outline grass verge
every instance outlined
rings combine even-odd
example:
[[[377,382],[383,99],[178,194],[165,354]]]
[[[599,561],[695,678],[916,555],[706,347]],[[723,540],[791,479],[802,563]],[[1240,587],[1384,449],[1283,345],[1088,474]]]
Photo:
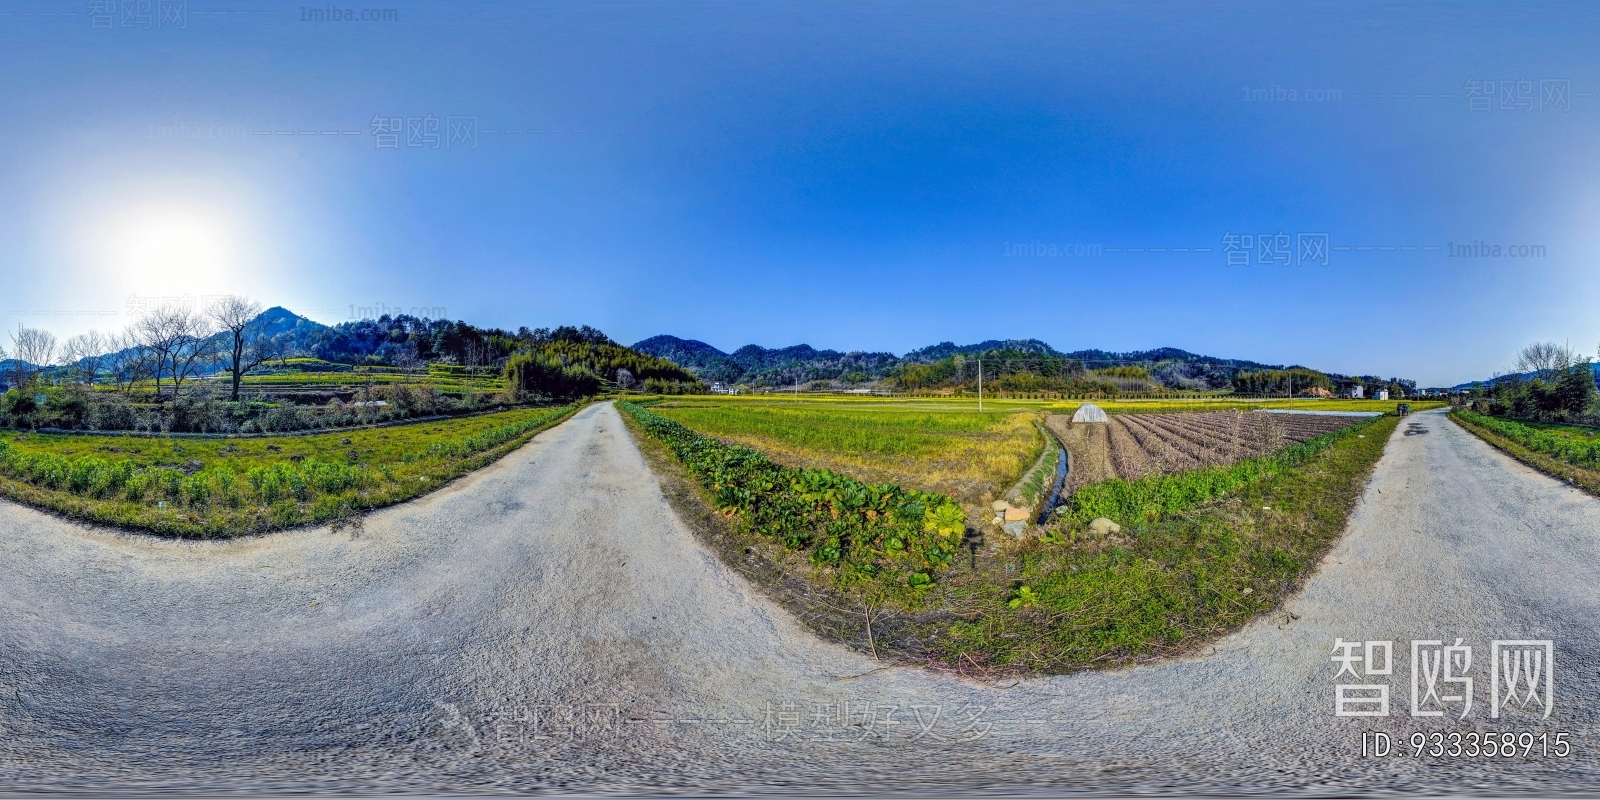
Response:
[[[888,656],[892,648],[884,633],[884,610],[840,595],[814,574],[815,567],[808,558],[759,533],[740,519],[724,515],[715,508],[712,496],[664,442],[647,433],[630,413],[620,415],[655,476],[670,506],[702,543],[714,551],[724,563],[791,614],[809,631],[827,640],[840,643],[869,654]]]
[[[219,538],[351,518],[359,513],[413,499],[494,461],[577,412],[578,405],[520,410],[473,417],[326,434],[241,438],[182,438],[20,433],[0,438],[0,496],[83,520],[185,538]]]
[[[808,558],[813,568],[809,574],[839,594],[865,602],[910,609],[919,607],[943,570],[951,564],[965,530],[966,514],[946,496],[906,489],[890,484],[868,484],[824,470],[784,468],[748,446],[726,444],[634,403],[620,402],[617,408],[647,434],[665,444],[709,494],[712,505],[730,519],[735,517],[754,532]]]
[[[1450,419],[1474,435],[1530,467],[1596,495],[1600,495],[1600,440],[1600,435],[1592,428],[1539,423],[1527,423],[1497,418],[1462,410],[1454,410],[1449,413]]]

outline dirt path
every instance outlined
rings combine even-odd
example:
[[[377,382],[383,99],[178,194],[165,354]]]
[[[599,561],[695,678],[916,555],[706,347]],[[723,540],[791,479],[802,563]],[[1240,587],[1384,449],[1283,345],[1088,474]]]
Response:
[[[492,467],[418,502],[373,514],[359,535],[315,529],[227,543],[178,543],[87,529],[10,504],[0,504],[0,792],[58,787],[281,791],[351,787],[423,791],[701,787],[745,792],[940,786],[1042,793],[1089,787],[1193,793],[1283,787],[1436,790],[1590,787],[1598,786],[1593,733],[1600,697],[1593,666],[1600,634],[1600,503],[1513,462],[1434,413],[1416,415],[1429,434],[1393,437],[1347,535],[1288,613],[1255,623],[1199,658],[1115,673],[1081,674],[991,688],[903,667],[878,672],[872,659],[819,641],[722,567],[674,517],[612,407],[594,406]],[[1563,760],[1360,758],[1361,731],[1468,730],[1475,727],[1569,732],[1577,752]],[[1406,713],[1406,640],[1463,637],[1474,646],[1479,703],[1469,720],[1411,720]],[[1488,720],[1487,649],[1490,638],[1554,638],[1558,665],[1554,715]],[[1333,717],[1333,639],[1395,639],[1394,715],[1382,721]]]

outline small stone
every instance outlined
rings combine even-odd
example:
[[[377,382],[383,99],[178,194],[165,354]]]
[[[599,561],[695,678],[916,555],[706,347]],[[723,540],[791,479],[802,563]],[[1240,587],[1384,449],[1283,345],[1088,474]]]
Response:
[[[1025,509],[1009,507],[1004,511],[1003,515],[1006,522],[1012,522],[1022,520],[1026,520],[1030,513]]]
[[[1008,502],[1004,500],[996,500],[991,505],[992,511],[1003,513],[1006,509],[1010,507]]]
[[[344,438],[339,442],[343,445],[347,445],[351,444],[351,438]]]
[[[1101,517],[1093,520],[1089,525],[1090,530],[1100,535],[1107,535],[1120,533],[1121,526],[1107,518]]]
[[[1243,590],[1242,595],[1249,595],[1253,593],[1253,588],[1248,587]]]

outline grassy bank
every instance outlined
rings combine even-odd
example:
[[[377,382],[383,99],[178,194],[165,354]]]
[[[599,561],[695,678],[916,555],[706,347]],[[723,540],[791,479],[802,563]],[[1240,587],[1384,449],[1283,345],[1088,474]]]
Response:
[[[577,405],[551,408],[529,408],[465,418],[329,434],[246,438],[186,438],[20,433],[0,436],[0,496],[81,519],[179,537],[225,537],[334,520],[414,498],[494,461],[577,411]]]
[[[931,561],[885,570],[882,533],[874,533],[851,496],[863,485],[846,480],[829,504],[797,478],[803,471],[780,468],[751,449],[721,443],[642,409],[623,409],[633,415],[632,429],[664,448],[695,487],[671,495],[681,514],[694,521],[732,567],[746,573],[820,633],[881,657],[947,666],[979,674],[1058,673],[1141,661],[1188,650],[1276,606],[1305,579],[1337,537],[1398,419],[1390,415],[1258,467],[1257,473],[1184,503],[1160,506],[1116,535],[1098,536],[1066,524],[1044,539],[984,542],[925,531],[919,545],[936,547]],[[814,550],[828,532],[861,530],[868,547],[847,547],[854,565],[832,566]],[[802,511],[784,517],[761,509],[798,502]],[[913,517],[895,513],[878,525],[910,525]],[[876,496],[892,496],[893,486],[875,486]],[[864,567],[878,571],[866,577],[850,571]],[[796,536],[797,547],[786,546],[783,536]]]
[[[1453,410],[1449,415],[1452,420],[1470,432],[1527,465],[1594,494],[1600,495],[1600,431],[1590,427],[1514,421],[1461,410]]]
[[[1399,418],[1388,416],[1371,423],[1361,435],[1342,436],[1255,481],[1238,485],[1227,499],[1128,524],[1120,534],[1098,536],[1087,531],[1026,541],[1000,553],[996,561],[952,574],[946,583],[945,601],[958,620],[925,633],[939,659],[985,671],[1057,673],[1137,662],[1185,652],[1275,607],[1304,581],[1338,537]]]

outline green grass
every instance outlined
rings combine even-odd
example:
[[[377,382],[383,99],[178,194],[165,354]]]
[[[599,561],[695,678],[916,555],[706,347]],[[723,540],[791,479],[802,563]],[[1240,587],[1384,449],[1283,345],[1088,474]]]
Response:
[[[1523,447],[1567,463],[1593,469],[1600,465],[1600,432],[1593,427],[1516,421],[1463,410],[1454,411],[1451,417],[1459,421],[1465,420],[1475,426],[1486,429]]]
[[[916,456],[937,452],[954,436],[987,432],[1004,421],[1005,412],[951,412],[933,413],[917,410],[754,407],[677,403],[657,409],[663,414],[712,436],[752,435],[799,448],[839,453],[866,453],[885,456]]]
[[[75,434],[0,434],[0,493],[12,499],[87,520],[180,537],[223,537],[332,520],[421,496],[450,480],[490,463],[576,411],[576,405],[551,408],[528,408],[457,419],[303,436],[211,438],[114,436]]]

